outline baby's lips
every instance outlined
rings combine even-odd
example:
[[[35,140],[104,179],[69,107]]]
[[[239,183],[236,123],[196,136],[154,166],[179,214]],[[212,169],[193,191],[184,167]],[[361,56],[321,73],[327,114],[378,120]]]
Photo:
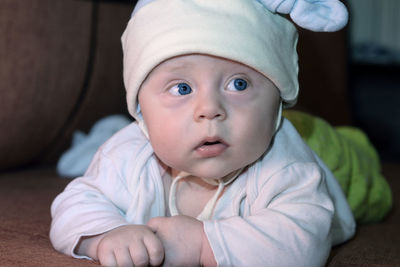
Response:
[[[203,140],[200,143],[195,149],[199,156],[206,158],[215,157],[221,155],[229,146],[226,142],[219,138],[207,138]]]
[[[221,144],[227,147],[229,147],[229,144],[221,138],[217,136],[215,137],[207,137],[200,142],[199,143],[195,148],[196,149],[197,149],[204,146],[209,146],[214,145]]]

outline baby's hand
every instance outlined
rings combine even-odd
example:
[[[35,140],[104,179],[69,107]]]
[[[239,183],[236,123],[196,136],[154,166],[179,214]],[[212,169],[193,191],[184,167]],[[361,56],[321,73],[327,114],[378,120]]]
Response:
[[[144,225],[128,225],[126,226],[122,226],[112,230],[97,237],[97,253],[91,257],[100,261],[101,265],[110,266],[149,266],[147,265],[157,266],[162,263],[164,256],[164,250],[161,242],[158,237],[154,234],[150,228]]]
[[[207,266],[216,265],[215,259],[203,229],[203,223],[200,221],[191,217],[185,216],[174,216],[172,217],[157,217],[150,220],[147,225],[152,229],[161,240],[163,244],[165,253],[164,266]]]

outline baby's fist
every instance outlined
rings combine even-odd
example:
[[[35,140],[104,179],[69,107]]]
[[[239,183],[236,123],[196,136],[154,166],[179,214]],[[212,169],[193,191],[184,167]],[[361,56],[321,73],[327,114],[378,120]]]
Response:
[[[109,266],[149,266],[147,265],[157,266],[162,263],[164,256],[164,250],[161,242],[157,236],[152,231],[149,227],[142,225],[128,225],[119,227],[105,234],[99,242],[97,249],[97,253],[98,259],[102,265]]]
[[[201,261],[201,254],[203,246],[203,240],[206,239],[203,229],[203,223],[200,221],[194,218],[186,216],[175,216],[171,217],[160,217],[152,218],[147,224],[160,239],[164,246],[165,252],[164,266],[199,266],[203,265]]]

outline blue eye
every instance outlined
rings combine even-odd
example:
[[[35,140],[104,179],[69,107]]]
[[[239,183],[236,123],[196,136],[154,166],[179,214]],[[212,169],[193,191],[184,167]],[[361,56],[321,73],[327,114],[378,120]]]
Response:
[[[233,80],[228,84],[228,90],[237,91],[242,91],[246,89],[248,85],[246,80],[238,78]]]
[[[169,90],[171,94],[176,95],[186,95],[191,93],[192,91],[191,87],[186,83],[180,83],[174,86]]]

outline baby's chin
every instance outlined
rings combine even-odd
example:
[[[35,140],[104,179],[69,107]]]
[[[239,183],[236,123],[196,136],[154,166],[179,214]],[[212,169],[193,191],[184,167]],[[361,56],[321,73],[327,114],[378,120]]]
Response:
[[[168,162],[168,160],[164,161],[159,157],[157,157],[159,161],[165,170],[168,169],[172,177],[183,176],[189,176],[199,178],[205,181],[209,181],[210,184],[214,184],[219,180],[227,181],[233,177],[238,175],[238,172],[241,172],[242,169],[251,164],[247,162],[242,162],[239,164],[227,164],[222,167],[222,164],[214,165],[208,165],[198,166],[186,164],[173,164],[177,162]]]

